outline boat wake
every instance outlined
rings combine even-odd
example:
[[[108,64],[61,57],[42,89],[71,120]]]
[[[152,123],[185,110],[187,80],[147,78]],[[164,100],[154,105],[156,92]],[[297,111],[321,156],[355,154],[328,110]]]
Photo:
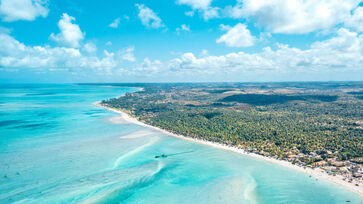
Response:
[[[118,157],[114,163],[113,168],[114,169],[118,167],[122,162],[125,159],[142,151],[146,148],[156,143],[160,138],[158,137],[153,137],[149,142],[134,149]]]

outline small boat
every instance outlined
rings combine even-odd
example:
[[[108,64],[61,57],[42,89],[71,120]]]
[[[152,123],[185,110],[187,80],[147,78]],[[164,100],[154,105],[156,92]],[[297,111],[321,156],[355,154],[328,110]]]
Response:
[[[192,151],[185,151],[187,152],[182,152],[171,154],[165,155],[167,154],[163,154],[155,156],[155,158],[167,158],[168,156],[172,156],[184,154],[194,152]]]
[[[155,156],[155,158],[166,158],[168,156],[164,154],[160,155]]]

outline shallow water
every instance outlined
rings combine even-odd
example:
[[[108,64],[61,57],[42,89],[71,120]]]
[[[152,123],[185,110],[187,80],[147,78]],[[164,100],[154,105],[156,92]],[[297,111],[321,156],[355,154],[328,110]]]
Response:
[[[307,175],[293,170],[247,156],[173,138],[143,127],[114,120],[117,115],[91,104],[96,101],[118,96],[137,89],[104,86],[50,85],[1,85],[0,90],[0,203],[156,203],[326,203],[344,203],[349,200],[353,203],[363,203],[362,197],[333,184],[311,178]],[[172,155],[165,158],[154,158],[162,154]]]

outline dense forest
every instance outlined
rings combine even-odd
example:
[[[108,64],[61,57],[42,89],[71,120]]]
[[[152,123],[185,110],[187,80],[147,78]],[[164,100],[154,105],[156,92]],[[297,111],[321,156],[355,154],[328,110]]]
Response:
[[[251,151],[281,159],[286,159],[292,155],[303,155],[295,158],[300,162],[307,165],[323,160],[328,161],[330,157],[338,161],[356,161],[363,156],[363,82],[317,83],[202,83],[180,84],[132,84],[144,89],[135,93],[129,93],[122,97],[102,101],[103,105],[120,109],[147,123],[175,133],[187,136],[236,146]],[[112,84],[116,86],[132,86],[129,84]]]

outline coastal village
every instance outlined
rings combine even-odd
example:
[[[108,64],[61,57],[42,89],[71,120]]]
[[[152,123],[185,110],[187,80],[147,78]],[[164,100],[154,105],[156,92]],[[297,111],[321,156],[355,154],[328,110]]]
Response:
[[[363,186],[363,157],[344,161],[339,161],[337,157],[333,155],[335,154],[329,150],[323,155],[329,157],[323,160],[322,156],[314,152],[307,154],[300,153],[296,154],[292,153],[288,154],[287,158],[283,160],[290,162],[300,167],[306,168],[319,169],[323,172],[329,175],[334,176],[341,176],[343,181],[355,184],[357,186]],[[269,153],[265,152],[260,152],[254,148],[247,148],[246,152],[260,155],[270,157]],[[274,159],[278,159],[277,157],[273,157]],[[310,162],[314,160],[316,162]]]

